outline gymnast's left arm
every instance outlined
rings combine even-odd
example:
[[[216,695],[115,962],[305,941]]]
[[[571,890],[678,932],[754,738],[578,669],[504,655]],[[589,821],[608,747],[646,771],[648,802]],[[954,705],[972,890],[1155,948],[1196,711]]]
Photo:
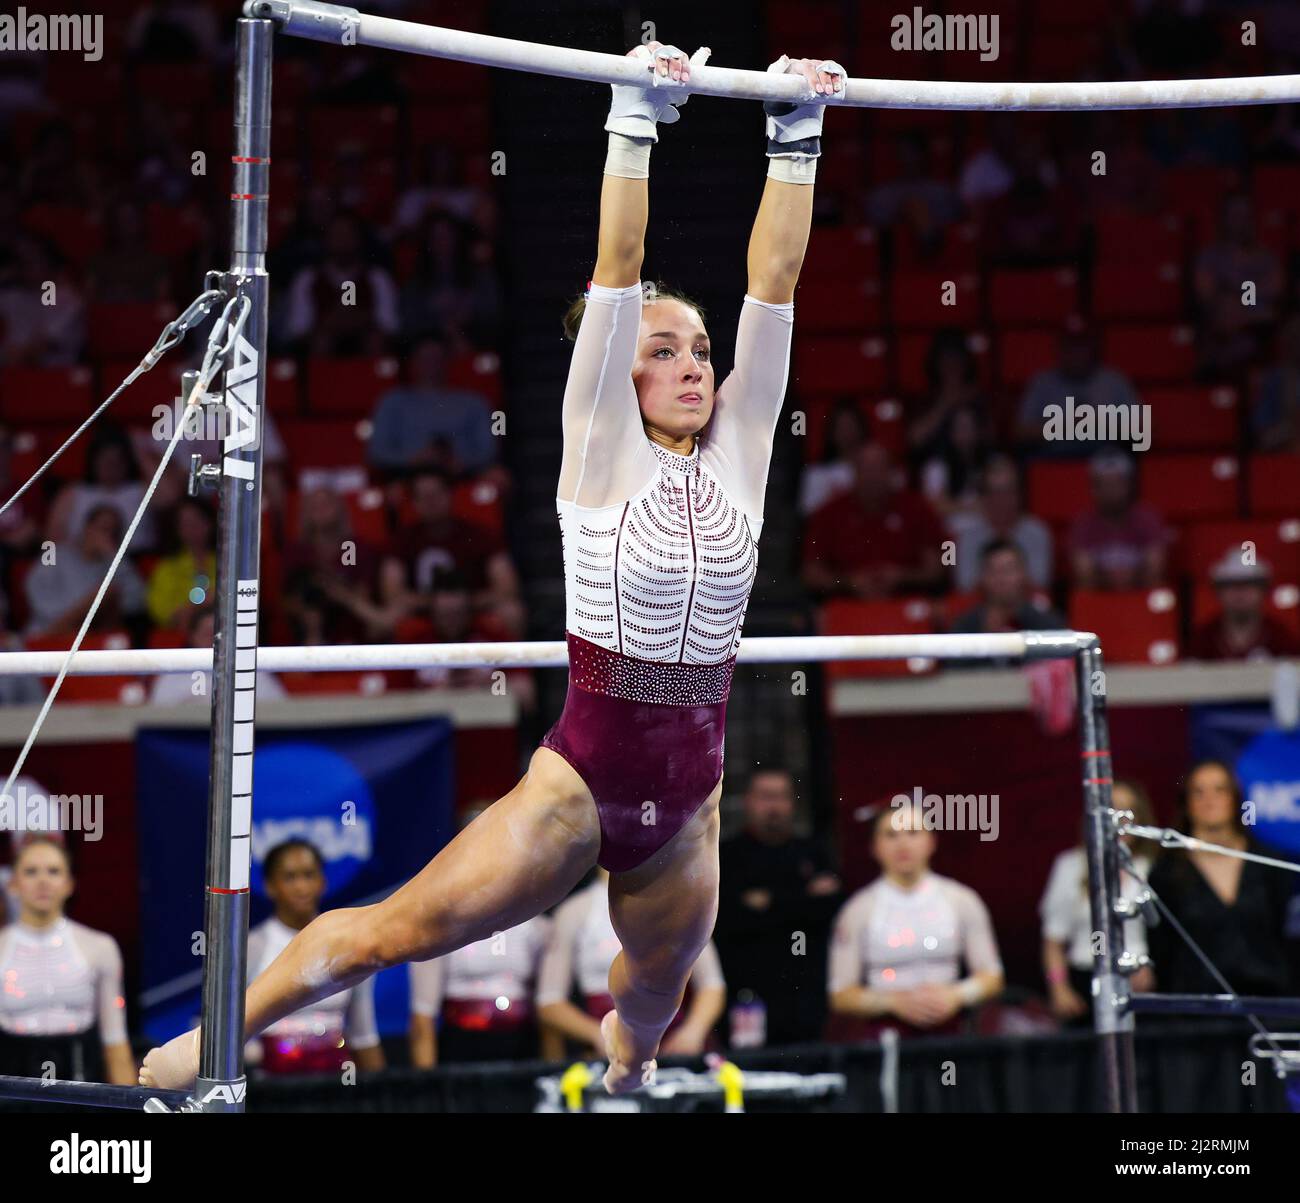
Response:
[[[795,74],[804,77],[810,94],[826,98],[802,103],[765,102],[769,168],[747,255],[747,290],[738,327],[734,368],[718,391],[707,443],[713,464],[745,513],[760,519],[774,437],[788,377],[793,320],[793,299],[810,233],[816,162],[821,153],[820,138],[825,105],[844,98],[846,71],[832,60],[790,59],[784,55],[767,69],[770,74]]]

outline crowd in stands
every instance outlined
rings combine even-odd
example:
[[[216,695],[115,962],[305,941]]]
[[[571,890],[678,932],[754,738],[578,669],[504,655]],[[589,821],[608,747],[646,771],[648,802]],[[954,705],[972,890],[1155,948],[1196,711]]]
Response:
[[[310,81],[310,59],[288,50],[277,65],[277,96],[290,114],[296,90],[325,105],[311,121],[277,121],[268,261],[272,277],[269,390],[263,441],[262,642],[317,643],[514,638],[523,634],[527,618],[503,526],[511,484],[498,437],[501,294],[495,263],[496,201],[481,155],[436,137],[439,116],[454,102],[464,115],[486,113],[488,78],[479,72],[467,90],[410,70],[379,86],[371,67]],[[149,97],[168,82],[220,82],[231,57],[220,5],[180,5],[157,0],[126,24],[108,22],[112,67],[98,76],[104,104],[138,115],[144,126],[119,145],[79,102],[84,84],[37,55],[23,57],[15,86],[0,95],[0,132],[12,170],[0,254],[0,484],[7,500],[144,354],[222,253],[229,201],[192,169],[191,147],[203,146],[215,169],[230,138],[230,106],[194,87],[195,104],[163,121]],[[179,416],[180,368],[197,364],[204,345],[195,336],[127,391],[106,417],[0,518],[0,596],[6,645],[57,648],[70,642],[145,492]],[[222,414],[187,418],[185,434],[92,626],[86,646],[191,644],[211,632],[216,519],[213,495],[185,496],[190,454],[219,457]],[[144,700],[138,681],[106,678],[96,685],[69,680],[64,697]],[[384,684],[433,686],[465,683],[473,673],[392,674]],[[6,680],[4,697],[30,702],[39,682]],[[304,679],[291,688],[356,686],[354,678]],[[406,153],[393,154],[399,121]]]

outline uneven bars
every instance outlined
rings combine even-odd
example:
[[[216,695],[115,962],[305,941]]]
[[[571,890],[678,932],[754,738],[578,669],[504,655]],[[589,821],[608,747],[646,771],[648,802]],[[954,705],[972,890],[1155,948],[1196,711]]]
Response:
[[[828,102],[837,106],[914,109],[1046,111],[1156,109],[1267,104],[1300,101],[1300,74],[1213,79],[1092,82],[983,82],[848,78],[843,99]],[[357,9],[310,0],[245,0],[245,16],[274,20],[284,34],[346,46],[361,45],[599,83],[644,83],[646,67],[623,56],[498,37],[360,13]],[[687,93],[754,100],[821,101],[825,98],[808,93],[802,77],[711,66],[693,67]]]
[[[146,1111],[148,1103],[156,1101],[166,1110],[175,1111],[186,1109],[191,1097],[185,1091],[123,1086],[103,1083],[6,1076],[0,1076],[0,1101],[20,1101],[55,1105],[66,1104],[121,1110]]]
[[[1058,659],[1070,657],[1097,637],[1086,632],[1046,631],[1038,632],[956,635],[904,635],[759,637],[742,639],[737,660],[742,663],[796,663],[855,660],[887,660]],[[566,644],[561,641],[259,647],[257,668],[272,671],[357,671],[402,670],[441,666],[463,668],[565,667],[568,663]],[[212,668],[212,650],[201,649],[135,649],[79,651],[72,659],[68,675],[122,675],[204,671]],[[0,677],[26,674],[47,675],[56,674],[67,652],[0,652]]]

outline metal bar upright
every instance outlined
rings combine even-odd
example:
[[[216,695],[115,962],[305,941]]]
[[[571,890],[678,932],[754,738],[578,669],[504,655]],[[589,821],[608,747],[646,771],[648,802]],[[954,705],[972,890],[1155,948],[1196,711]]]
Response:
[[[1124,950],[1123,920],[1114,908],[1119,892],[1118,845],[1111,814],[1113,774],[1105,705],[1106,685],[1101,647],[1095,636],[1081,636],[1075,658],[1079,705],[1085,840],[1088,869],[1090,914],[1094,941],[1093,996],[1094,1023],[1103,1070],[1107,1109],[1113,1112],[1133,1112],[1137,1110],[1133,1015],[1128,1009],[1129,985],[1119,963]]]
[[[213,666],[205,936],[200,1067],[194,1098],[205,1111],[243,1111],[246,1084],[243,1059],[252,802],[260,537],[261,440],[265,379],[268,279],[265,266],[269,180],[271,77],[274,26],[270,21],[240,19],[237,30],[232,207],[232,262],[225,281],[231,292],[252,302],[247,321],[225,366],[225,401]]]

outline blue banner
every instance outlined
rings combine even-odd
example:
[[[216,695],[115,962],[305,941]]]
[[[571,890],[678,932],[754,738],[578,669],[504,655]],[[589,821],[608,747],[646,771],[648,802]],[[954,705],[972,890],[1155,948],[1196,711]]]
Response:
[[[450,720],[435,719],[373,726],[265,730],[258,733],[255,757],[250,924],[256,925],[272,912],[262,887],[261,864],[268,850],[287,838],[306,838],[322,851],[327,873],[324,909],[355,905],[384,895],[419,872],[454,834],[454,733]],[[151,729],[137,733],[136,754],[142,875],[142,1026],[150,1039],[163,1040],[193,1026],[199,1013],[210,733],[205,729]],[[402,966],[378,975],[374,983],[377,1020],[382,1036],[406,1032],[409,1012],[406,968]]]
[[[1268,706],[1254,705],[1246,706],[1204,706],[1195,708],[1192,723],[1192,744],[1194,758],[1215,757],[1235,766],[1247,800],[1253,804],[1255,822],[1251,832],[1265,843],[1293,856],[1300,853],[1300,732],[1280,730],[1274,726]]]

